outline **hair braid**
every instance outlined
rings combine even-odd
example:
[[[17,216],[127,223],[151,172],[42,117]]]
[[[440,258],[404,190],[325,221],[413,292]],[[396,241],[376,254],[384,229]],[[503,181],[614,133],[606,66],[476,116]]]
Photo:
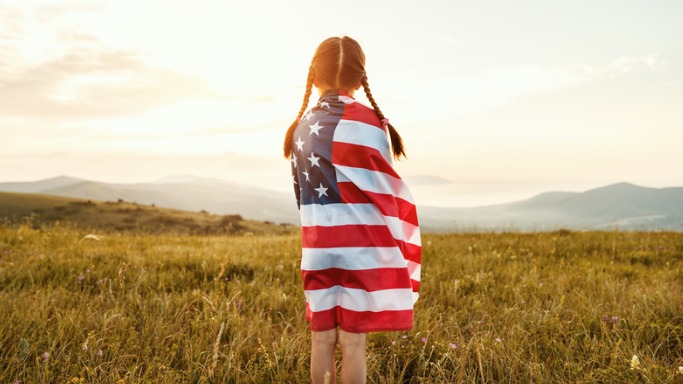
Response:
[[[394,158],[399,159],[402,157],[406,157],[402,140],[399,134],[393,126],[389,122],[387,126],[391,142]],[[361,83],[364,89],[366,96],[370,102],[377,116],[380,120],[384,120],[385,117],[381,110],[374,99],[370,90],[368,82],[367,75],[364,73],[361,79]]]
[[[314,71],[313,66],[310,66],[309,69],[303,102],[296,119],[290,126],[287,131],[285,136],[283,148],[284,150],[284,155],[287,159],[290,157],[292,150],[293,135],[295,130],[297,126],[308,106],[310,97],[312,90],[314,75]]]

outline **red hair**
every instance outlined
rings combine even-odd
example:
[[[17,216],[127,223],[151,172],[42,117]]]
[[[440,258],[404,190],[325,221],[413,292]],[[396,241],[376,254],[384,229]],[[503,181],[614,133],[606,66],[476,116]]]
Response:
[[[318,46],[312,59],[308,74],[303,102],[296,119],[287,130],[284,141],[284,156],[289,158],[292,151],[294,131],[308,106],[314,79],[320,84],[324,84],[335,89],[343,89],[348,90],[353,89],[360,83],[378,118],[383,121],[385,117],[371,93],[365,69],[365,56],[358,42],[348,36],[342,37],[332,37],[325,40]],[[389,133],[394,157],[398,160],[401,156],[406,157],[401,137],[391,124],[386,124]]]

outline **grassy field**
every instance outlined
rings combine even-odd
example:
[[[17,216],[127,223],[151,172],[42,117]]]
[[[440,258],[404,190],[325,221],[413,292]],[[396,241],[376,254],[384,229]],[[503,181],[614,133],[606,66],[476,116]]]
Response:
[[[297,235],[232,235],[210,236],[158,234],[140,235],[101,231],[92,239],[85,230],[57,225],[0,224],[0,383],[307,383],[310,335],[304,317],[304,299],[299,277],[300,242]],[[424,256],[421,298],[417,305],[415,328],[412,332],[370,334],[368,353],[369,383],[683,383],[683,362],[683,233],[560,232],[527,234],[455,234],[423,236]]]

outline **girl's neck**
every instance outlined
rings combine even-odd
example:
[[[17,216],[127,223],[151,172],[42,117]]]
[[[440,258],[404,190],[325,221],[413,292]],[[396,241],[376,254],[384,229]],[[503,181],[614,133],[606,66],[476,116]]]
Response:
[[[318,90],[319,97],[321,97],[325,94],[331,92],[335,92],[342,91],[346,93],[349,97],[353,97],[354,93],[355,93],[355,89],[342,89],[344,88],[336,89],[338,88],[317,87],[317,92]]]

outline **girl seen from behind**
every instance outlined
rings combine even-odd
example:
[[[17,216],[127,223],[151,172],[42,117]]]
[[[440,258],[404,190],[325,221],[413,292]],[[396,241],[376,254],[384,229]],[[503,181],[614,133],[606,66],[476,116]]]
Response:
[[[322,42],[315,52],[309,68],[303,104],[297,116],[285,135],[284,155],[291,160],[294,188],[302,224],[302,249],[301,272],[306,300],[306,316],[312,331],[311,378],[313,383],[335,383],[335,350],[339,341],[342,356],[341,379],[343,383],[365,383],[367,374],[366,361],[366,336],[368,332],[410,330],[413,325],[413,306],[418,297],[421,257],[420,233],[415,205],[409,190],[393,168],[393,159],[405,156],[401,137],[385,117],[371,93],[365,68],[365,56],[358,42],[348,37],[331,37]],[[352,96],[362,87],[372,107],[357,102]],[[317,87],[319,102],[306,112],[313,87]]]

